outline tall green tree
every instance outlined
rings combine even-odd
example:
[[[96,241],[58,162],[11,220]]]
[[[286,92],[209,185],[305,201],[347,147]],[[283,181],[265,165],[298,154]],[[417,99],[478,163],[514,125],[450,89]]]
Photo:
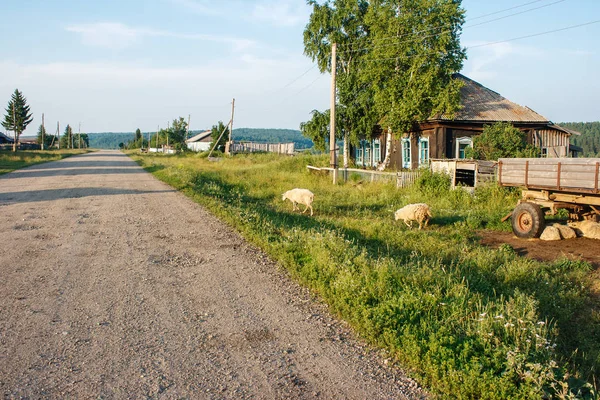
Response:
[[[371,136],[372,129],[377,121],[377,116],[374,112],[372,85],[361,78],[362,70],[361,60],[365,55],[364,48],[370,44],[370,29],[364,20],[369,8],[369,0],[329,0],[321,4],[314,0],[310,0],[306,2],[314,8],[304,32],[304,53],[316,63],[322,73],[331,73],[333,67],[331,60],[332,44],[336,43],[339,49],[335,65],[337,77],[336,88],[336,139],[344,139],[344,167],[348,164],[348,142],[357,143],[360,138]],[[324,118],[325,114],[329,115],[330,111],[321,112],[314,110],[310,121],[302,125],[301,130],[312,135],[319,134],[325,137],[308,136],[319,146],[323,145],[329,136],[329,121]]]
[[[15,138],[13,145],[13,151],[16,151],[20,135],[33,120],[32,114],[30,111],[30,107],[27,103],[26,99],[18,89],[15,89],[6,108],[6,113],[2,122],[2,126],[7,130],[13,131]]]
[[[171,126],[169,130],[169,135],[170,143],[178,150],[184,150],[188,148],[185,143],[187,132],[187,123],[182,116],[177,119],[174,119]]]
[[[511,124],[506,122],[498,122],[492,125],[486,125],[481,135],[477,136],[473,138],[473,147],[467,151],[467,156],[475,159],[496,161],[500,158],[515,157],[540,157],[540,149],[527,143],[526,134]]]
[[[54,137],[53,135],[48,135],[46,130],[44,126],[40,124],[40,125],[37,132],[37,143],[41,145],[43,144],[43,148],[45,149],[49,149],[53,141]]]
[[[142,137],[142,133],[140,129],[138,127],[135,132],[135,136],[134,140],[137,141],[139,141]]]
[[[217,124],[212,126],[211,133],[212,142],[211,143],[211,149],[215,146],[215,150],[224,151],[225,145],[228,140],[229,136],[229,127],[225,125],[221,120]]]
[[[65,128],[64,132],[60,139],[60,148],[63,149],[68,149],[73,148],[73,134],[72,129],[68,123]]]
[[[370,29],[372,46],[368,51],[366,58],[368,65],[364,70],[363,79],[375,86],[374,104],[377,111],[381,116],[385,116],[385,124],[395,132],[402,134],[411,130],[415,124],[437,115],[451,115],[459,109],[461,82],[453,78],[453,74],[460,72],[467,53],[460,45],[460,35],[464,21],[464,11],[461,7],[461,0],[373,0],[365,19]]]

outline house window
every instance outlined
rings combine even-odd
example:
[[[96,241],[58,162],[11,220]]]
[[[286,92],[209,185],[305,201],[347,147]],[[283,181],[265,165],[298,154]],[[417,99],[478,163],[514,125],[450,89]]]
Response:
[[[371,144],[369,141],[363,140],[361,142],[364,147],[364,166],[371,166],[372,161],[371,158],[372,154],[371,149]]]
[[[402,167],[405,168],[411,168],[411,153],[410,138],[403,138],[402,141]]]
[[[380,140],[376,138],[373,142],[373,165],[375,166],[381,162],[381,149]]]
[[[429,138],[420,138],[419,143],[419,166],[421,166],[429,164]]]
[[[356,164],[359,165],[363,165],[363,154],[362,141],[361,141],[355,150],[355,156]]]
[[[466,156],[465,152],[468,147],[472,147],[472,138],[468,137],[462,137],[457,139],[456,144],[456,158],[460,159],[464,159],[467,157]]]

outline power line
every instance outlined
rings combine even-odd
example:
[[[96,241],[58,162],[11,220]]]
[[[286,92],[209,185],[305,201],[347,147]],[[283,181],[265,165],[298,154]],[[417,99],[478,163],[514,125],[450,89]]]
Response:
[[[473,45],[465,48],[467,50],[474,48],[482,47],[487,46],[519,40],[528,38],[540,36],[552,33],[559,32],[589,25],[595,24],[600,22],[600,20],[596,20],[589,22],[570,26],[553,30],[542,32],[532,34],[498,41],[485,43],[477,45]],[[392,58],[373,59],[361,60],[364,62],[387,61],[400,59],[401,57],[390,57]],[[403,59],[407,58],[411,58],[420,55],[418,54],[414,55],[402,57]]]
[[[393,43],[369,46],[360,49],[356,49],[341,51],[338,53],[351,53],[378,48],[397,46],[401,44],[437,36],[445,33],[449,33],[453,31],[453,29],[450,29],[438,32],[430,35],[415,37],[407,40]],[[567,0],[558,0],[554,2],[507,15],[472,25],[467,25],[462,28],[464,29],[479,26],[494,22],[533,11],[560,3]],[[447,28],[450,24],[440,26],[433,27],[417,32],[394,36],[386,37],[377,40],[398,39],[409,36],[413,36],[432,31]],[[543,0],[538,0],[526,4],[499,11],[475,18],[476,20],[487,16],[496,14],[538,2]]]

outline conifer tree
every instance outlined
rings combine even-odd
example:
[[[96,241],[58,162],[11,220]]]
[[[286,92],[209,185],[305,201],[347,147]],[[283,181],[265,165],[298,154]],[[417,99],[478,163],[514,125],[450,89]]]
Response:
[[[2,126],[7,130],[14,132],[14,136],[13,151],[16,151],[20,135],[33,120],[32,114],[30,111],[30,107],[27,103],[26,99],[18,89],[15,90],[6,108],[6,113],[2,122]]]

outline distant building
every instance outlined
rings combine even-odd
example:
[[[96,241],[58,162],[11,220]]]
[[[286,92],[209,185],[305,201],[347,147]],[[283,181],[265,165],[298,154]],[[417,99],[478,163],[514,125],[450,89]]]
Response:
[[[210,150],[210,144],[212,143],[211,130],[207,130],[196,135],[186,140],[186,144],[189,149],[196,152],[201,152]]]
[[[431,159],[465,159],[465,149],[473,144],[473,137],[482,133],[484,126],[500,122],[508,122],[527,134],[527,142],[541,149],[542,157],[564,157],[575,156],[580,149],[570,144],[570,137],[579,133],[559,126],[527,107],[521,106],[508,100],[496,92],[460,74],[456,74],[455,78],[463,81],[464,85],[461,89],[461,108],[452,119],[445,115],[434,117],[416,125],[412,131],[396,136],[392,143],[390,169],[415,169],[428,165]],[[362,140],[358,146],[352,146],[351,154],[356,164],[365,167],[375,167],[383,161],[386,153],[384,133],[369,140]]]

